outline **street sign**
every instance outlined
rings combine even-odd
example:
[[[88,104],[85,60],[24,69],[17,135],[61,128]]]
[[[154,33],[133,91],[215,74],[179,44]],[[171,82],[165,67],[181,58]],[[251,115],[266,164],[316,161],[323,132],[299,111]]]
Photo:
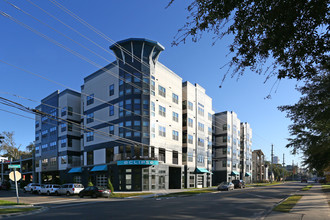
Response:
[[[10,180],[15,181],[15,179],[14,172],[15,172],[16,176],[16,181],[19,181],[21,178],[21,173],[17,171],[15,171],[13,171],[9,173],[9,176]]]
[[[8,165],[8,168],[20,168],[22,167],[18,164],[16,165]]]

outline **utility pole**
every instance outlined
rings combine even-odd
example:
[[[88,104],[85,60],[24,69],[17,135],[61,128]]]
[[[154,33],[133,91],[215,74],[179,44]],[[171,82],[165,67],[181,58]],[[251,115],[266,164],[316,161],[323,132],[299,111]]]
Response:
[[[285,179],[284,175],[285,171],[284,165],[285,167],[285,156],[283,152],[283,163],[282,164],[283,168],[282,166],[283,172],[283,184],[284,182],[284,177]]]
[[[294,181],[294,160],[292,160],[292,181]]]
[[[270,181],[273,182],[273,155],[274,157],[273,152],[273,143],[271,146],[271,166],[270,164],[271,170],[271,174]]]

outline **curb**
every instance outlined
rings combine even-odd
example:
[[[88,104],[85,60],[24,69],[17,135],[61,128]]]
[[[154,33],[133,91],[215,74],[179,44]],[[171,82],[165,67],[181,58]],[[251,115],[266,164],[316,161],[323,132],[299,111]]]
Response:
[[[270,208],[266,211],[264,212],[266,213],[256,219],[263,220],[272,212],[272,211],[276,206],[280,204],[286,200],[291,196],[297,194],[297,192],[301,191],[301,189],[297,190],[296,191],[291,193],[287,196],[285,197],[275,204]]]
[[[33,211],[21,212],[17,213],[5,214],[0,214],[0,219],[3,219],[13,217],[25,216],[37,214],[45,211],[49,209],[50,208],[38,206],[31,206],[34,207],[40,207],[40,209]]]

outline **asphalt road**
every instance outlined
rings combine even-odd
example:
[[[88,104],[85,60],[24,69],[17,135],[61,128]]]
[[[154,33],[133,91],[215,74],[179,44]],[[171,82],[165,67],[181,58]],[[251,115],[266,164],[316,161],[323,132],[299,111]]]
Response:
[[[112,200],[86,199],[72,202],[48,204],[49,209],[44,212],[35,215],[12,218],[10,219],[45,219],[49,220],[56,219],[71,219],[69,220],[82,219],[261,219],[271,210],[273,206],[284,198],[302,188],[307,184],[295,183],[287,183],[282,185],[267,187],[240,189],[228,192],[219,192],[207,194],[201,194],[196,196],[169,198],[156,198],[134,199]]]

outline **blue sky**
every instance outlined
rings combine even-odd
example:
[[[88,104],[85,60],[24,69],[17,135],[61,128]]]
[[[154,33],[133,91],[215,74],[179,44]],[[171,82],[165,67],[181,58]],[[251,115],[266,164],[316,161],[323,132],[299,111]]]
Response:
[[[59,0],[58,2],[66,7],[113,40],[117,41],[132,37],[146,38],[160,42],[165,48],[158,60],[179,75],[186,81],[199,84],[205,88],[208,95],[213,98],[213,104],[215,112],[224,111],[235,111],[241,121],[249,122],[253,130],[253,149],[262,149],[269,160],[272,143],[274,146],[274,153],[279,156],[282,163],[282,156],[285,152],[286,164],[291,164],[292,160],[301,161],[299,156],[290,155],[290,149],[285,148],[289,135],[288,126],[291,122],[286,118],[284,113],[277,110],[277,106],[296,103],[300,95],[295,89],[296,80],[282,80],[277,88],[277,92],[272,91],[272,99],[264,99],[269,93],[276,79],[272,78],[264,84],[265,77],[248,70],[238,81],[234,78],[227,78],[222,87],[219,88],[225,69],[219,69],[229,61],[228,50],[232,37],[228,36],[213,46],[213,35],[206,33],[199,42],[195,43],[189,40],[184,44],[172,47],[171,44],[179,28],[185,23],[187,15],[186,7],[190,1],[175,1],[173,5],[166,9],[168,1],[140,0],[115,1],[111,0]],[[0,38],[0,59],[4,61],[51,79],[79,91],[85,77],[99,68],[77,57],[7,18],[0,16],[1,33]],[[105,59],[96,56],[14,8],[5,2],[0,0],[0,10],[52,38],[71,49],[75,50],[99,65],[104,66],[115,59],[112,55],[97,47],[50,17],[27,1],[11,0],[10,2],[78,42],[94,51]],[[5,93],[15,94],[38,101],[56,90],[64,90],[65,88],[11,67],[0,62],[1,85],[0,90],[0,96],[14,100],[32,108],[40,104],[11,96]],[[17,144],[25,146],[34,139],[34,122],[35,121],[0,111],[0,131],[14,131]],[[84,26],[62,11],[49,1],[43,0],[30,0],[88,37],[109,51],[108,47],[112,44]],[[0,105],[0,109],[11,111],[33,117],[5,106]]]

